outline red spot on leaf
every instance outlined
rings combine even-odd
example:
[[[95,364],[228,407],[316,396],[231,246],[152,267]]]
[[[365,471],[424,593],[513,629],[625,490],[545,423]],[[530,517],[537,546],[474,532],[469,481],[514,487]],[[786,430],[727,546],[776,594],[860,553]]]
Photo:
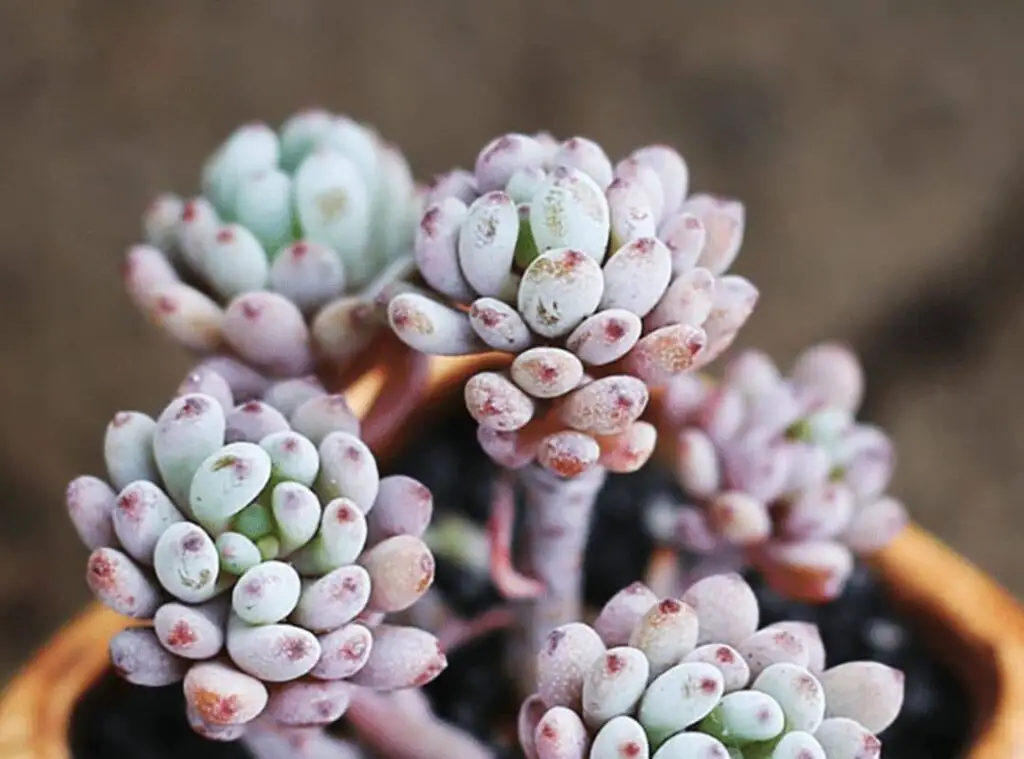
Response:
[[[702,227],[702,223],[696,217],[692,216],[688,216],[684,223],[685,228],[689,230],[697,230]]]
[[[702,678],[699,683],[699,687],[701,691],[707,694],[711,694],[716,692],[718,688],[718,682],[712,678]]]
[[[92,585],[99,590],[109,590],[113,589],[117,582],[117,568],[116,563],[104,554],[97,554],[90,558],[88,569]]]
[[[604,334],[608,341],[612,342],[616,342],[622,339],[627,334],[627,329],[621,320],[616,319],[612,319],[607,321],[604,327]]]
[[[119,412],[113,417],[111,425],[115,428],[120,428],[131,422],[134,417],[134,414],[127,412]]]
[[[193,533],[183,539],[180,544],[183,551],[187,553],[198,552],[203,547],[204,543],[199,534]]]
[[[297,636],[284,636],[281,641],[280,654],[290,661],[298,661],[306,657],[310,651],[309,643],[305,638]]]
[[[736,657],[732,650],[728,647],[722,646],[717,649],[715,653],[715,660],[721,663],[726,664],[734,662]]]
[[[682,610],[682,606],[680,602],[674,599],[669,598],[661,601],[658,605],[658,611],[664,615],[672,615],[677,614]]]
[[[625,757],[633,758],[641,755],[643,748],[637,741],[628,741],[620,745],[620,754]]]
[[[605,659],[605,668],[607,673],[613,675],[620,673],[625,668],[626,664],[624,658],[617,654],[608,654]]]
[[[196,642],[198,637],[193,627],[186,620],[181,620],[173,626],[168,635],[166,642],[168,646],[176,648],[182,648],[187,647]]]
[[[242,406],[241,411],[248,414],[259,414],[264,412],[265,408],[263,402],[252,400],[247,402]]]
[[[186,223],[189,223],[195,220],[198,212],[196,202],[190,200],[184,204],[181,216],[181,220]]]
[[[566,632],[555,629],[547,637],[545,644],[545,650],[548,655],[554,654],[566,636]]]
[[[139,519],[140,492],[135,489],[124,491],[117,501],[117,508],[129,518]]]
[[[255,320],[259,319],[263,311],[263,306],[250,299],[242,301],[241,308],[243,317],[249,320]]]
[[[179,309],[178,301],[169,295],[161,295],[156,300],[155,308],[158,314],[166,316],[176,313]]]
[[[195,418],[206,412],[208,408],[208,403],[204,399],[193,396],[187,398],[175,416],[175,421],[179,421],[185,419]]]
[[[357,517],[356,516],[355,511],[351,506],[345,505],[341,505],[337,511],[336,518],[339,523],[349,523],[355,521]]]
[[[234,232],[230,227],[226,227],[219,230],[216,236],[217,242],[221,244],[230,244],[235,238]]]
[[[300,259],[307,255],[309,248],[308,244],[304,242],[295,242],[290,249],[291,255],[293,259]]]

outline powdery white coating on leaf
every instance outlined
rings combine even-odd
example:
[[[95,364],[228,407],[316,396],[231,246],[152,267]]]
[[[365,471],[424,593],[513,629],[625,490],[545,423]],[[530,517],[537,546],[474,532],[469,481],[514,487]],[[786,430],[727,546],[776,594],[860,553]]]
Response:
[[[361,624],[352,623],[319,637],[322,653],[317,665],[309,672],[312,677],[327,680],[345,679],[351,677],[363,667],[368,659],[373,645],[373,635],[368,628]]]
[[[731,266],[739,252],[743,239],[745,223],[745,210],[743,204],[736,200],[715,197],[704,194],[698,194],[687,199],[681,209],[699,217],[707,231],[707,240],[699,261],[701,265],[709,269],[716,275],[722,274]]]
[[[596,440],[584,433],[568,430],[546,436],[540,443],[537,452],[537,460],[546,470],[563,478],[576,478],[592,468],[600,460],[601,450]]]
[[[226,414],[237,402],[261,397],[272,382],[265,376],[252,367],[229,355],[215,355],[205,358],[192,370],[198,372],[212,372],[220,376],[227,384],[232,394],[232,401],[222,403]],[[223,397],[218,393],[214,393],[207,390],[198,390],[195,392],[206,392],[219,400]]]
[[[155,288],[145,303],[145,312],[149,320],[182,346],[193,351],[203,353],[215,350],[222,343],[222,329],[225,322],[225,313],[215,302],[194,288],[181,282],[170,282]]]
[[[613,167],[606,153],[599,144],[585,137],[575,136],[561,143],[551,160],[553,166],[566,166],[579,170],[591,177],[601,189],[607,188],[613,179]]]
[[[657,220],[650,199],[640,183],[636,180],[617,178],[608,186],[606,193],[609,210],[609,216],[611,244],[613,248],[627,244],[637,239],[654,237],[657,231]]]
[[[458,250],[461,228],[468,215],[467,202],[454,196],[431,201],[418,225],[414,240],[414,254],[417,267],[426,282],[437,291],[457,301],[466,302],[474,297],[474,293],[460,266]]]
[[[703,325],[708,341],[708,348],[699,365],[703,366],[716,358],[730,347],[740,329],[752,313],[759,299],[759,291],[749,280],[737,275],[725,275],[717,278],[716,282],[714,300],[711,312]]]
[[[679,733],[668,739],[654,754],[655,759],[729,759],[730,754],[723,744],[711,736],[695,732]]]
[[[423,630],[412,627],[403,627],[384,624],[374,628],[372,649],[366,664],[351,678],[354,684],[385,691],[395,690],[426,685],[440,674],[447,666],[447,660],[435,636]]]
[[[665,243],[672,255],[673,273],[678,276],[694,268],[700,259],[707,243],[708,232],[700,218],[692,213],[680,212],[669,218],[659,227],[658,235]]]
[[[698,327],[704,323],[710,314],[713,306],[716,280],[707,269],[697,267],[682,273],[675,277],[668,286],[663,296],[647,319],[649,329],[656,329],[672,324],[685,324]]]
[[[278,561],[266,561],[250,569],[239,578],[232,591],[232,609],[243,621],[255,625],[270,624],[282,621],[296,608],[302,588],[300,578],[295,569],[288,564]]]
[[[698,636],[698,618],[695,610],[688,605],[675,599],[668,598],[660,601],[649,609],[637,623],[630,637],[629,645],[642,651],[649,662],[652,678],[660,675],[679,662],[696,647]]]
[[[769,695],[756,691],[738,691],[724,696],[720,702],[700,726],[703,730],[730,743],[762,742],[777,737],[785,728],[785,717],[779,704]]]
[[[608,722],[599,730],[594,738],[589,755],[591,759],[649,759],[650,749],[647,738],[642,726],[634,719],[628,716],[618,716]]]
[[[646,687],[650,671],[649,661],[642,650],[630,647],[616,647],[605,652],[592,665],[585,675],[582,692],[582,714],[588,727],[595,731],[614,717],[630,714],[638,703]]]
[[[738,545],[758,544],[768,538],[771,532],[771,523],[766,504],[743,491],[725,491],[716,495],[709,504],[709,520],[716,532],[724,539],[730,543]]]
[[[655,225],[657,225],[663,217],[664,211],[664,192],[659,175],[649,166],[631,156],[622,160],[616,165],[614,173],[616,178],[638,183],[649,201]]]
[[[604,283],[603,274],[597,261],[581,249],[561,247],[545,251],[531,263],[524,273],[520,283],[517,297],[518,311],[534,332],[546,338],[560,337],[568,334],[597,309],[603,295]]]
[[[826,652],[819,628],[816,624],[797,621],[782,621],[766,626],[771,629],[786,630],[802,641],[808,652],[809,662],[807,668],[813,675],[818,676],[825,669]]]
[[[583,378],[584,370],[579,358],[569,351],[554,347],[539,347],[526,350],[515,358],[510,369],[511,377],[517,385],[532,397],[547,399],[562,396],[577,386]]]
[[[634,582],[616,593],[604,606],[594,622],[593,627],[605,644],[610,647],[623,646],[628,644],[631,633],[638,622],[658,600],[657,596],[641,582]]]
[[[651,169],[657,174],[663,193],[663,207],[662,216],[666,217],[676,212],[686,197],[689,186],[689,170],[683,157],[674,149],[665,145],[654,144],[635,150],[630,157],[638,163]]]
[[[226,619],[226,611],[223,604],[217,600],[201,606],[191,606],[175,602],[165,604],[156,611],[153,621],[153,629],[161,644],[166,650],[184,659],[199,660],[212,658],[220,652],[224,644],[224,623]]]
[[[503,432],[484,425],[478,425],[477,432],[478,443],[485,454],[501,467],[512,470],[521,468],[531,463],[536,459],[539,443],[523,436],[517,431]]]
[[[484,343],[494,349],[514,353],[527,349],[532,341],[528,325],[513,307],[495,298],[479,298],[473,302],[469,310],[469,318],[472,328]]]
[[[827,706],[825,713],[828,718],[843,717],[855,720],[873,733],[880,733],[895,721],[903,704],[905,678],[903,672],[878,662],[858,661],[838,665],[827,670],[820,676]]]
[[[354,688],[350,683],[343,681],[302,681],[287,684],[275,689],[271,694],[264,713],[281,725],[300,727],[331,724],[341,718],[348,707]]]
[[[690,374],[681,374],[671,379],[663,389],[662,411],[667,425],[671,428],[680,428],[692,422],[711,392],[711,386],[700,375]]]
[[[709,391],[705,401],[696,414],[695,423],[703,429],[718,446],[723,446],[743,430],[747,421],[746,401],[741,393],[727,386],[720,386]]]
[[[809,663],[809,651],[801,638],[785,630],[768,627],[754,633],[738,645],[737,649],[746,659],[750,668],[752,677],[756,678],[771,665],[779,663],[791,663],[806,668]]]
[[[425,202],[426,207],[441,203],[448,198],[458,199],[467,205],[480,194],[474,173],[461,169],[455,169],[448,172],[434,176],[427,187]]]
[[[879,497],[883,492],[890,481],[895,464],[895,454],[892,441],[882,430],[872,425],[856,424],[844,433],[837,446],[836,457],[840,466],[844,467],[846,472],[845,481],[853,490],[860,500],[866,501]]]
[[[262,289],[267,283],[269,268],[266,253],[253,233],[240,224],[226,224],[220,226],[213,235],[207,238],[201,249],[200,273],[216,294],[226,301],[242,293]]]
[[[322,575],[355,561],[362,551],[367,538],[367,523],[362,511],[353,501],[346,498],[337,498],[324,505],[320,529],[315,538],[291,557],[291,561],[300,574],[312,576]]]
[[[536,727],[548,709],[538,694],[532,694],[523,701],[517,715],[517,734],[520,746],[528,759],[538,759],[534,739]]]
[[[379,543],[362,555],[360,562],[369,574],[371,581],[370,607],[374,610],[387,613],[402,611],[408,608],[427,592],[433,582],[435,567],[434,558],[426,544],[418,537],[411,535],[396,535]]]
[[[344,395],[339,394],[319,395],[309,398],[294,411],[289,420],[290,425],[293,430],[309,439],[313,444],[319,446],[330,433],[337,432],[358,436],[360,432],[360,422],[351,409]]]
[[[328,434],[319,445],[319,455],[321,464],[316,490],[323,500],[346,498],[354,502],[364,514],[370,511],[379,491],[380,478],[375,457],[365,443],[353,434],[342,431],[336,431]]]
[[[821,745],[811,734],[799,731],[787,732],[774,744],[766,749],[763,757],[758,753],[749,759],[829,759]]]
[[[271,434],[281,432],[289,429],[288,421],[281,412],[266,403],[254,400],[241,404],[226,415],[226,422],[225,443],[240,442],[258,443]]]
[[[541,166],[545,159],[545,150],[535,138],[522,134],[510,133],[494,139],[481,150],[475,162],[475,178],[478,192],[483,193],[503,189],[515,172],[524,167]]]
[[[480,196],[470,207],[460,227],[458,239],[458,259],[463,275],[476,293],[485,296],[495,296],[500,293],[511,269],[519,230],[519,218],[515,203],[504,191],[493,191]]]
[[[226,308],[223,329],[225,341],[246,361],[271,375],[288,377],[306,374],[312,369],[313,361],[310,344],[310,334],[303,316],[297,306],[281,294],[257,291],[243,294],[231,301]]]
[[[184,203],[176,230],[177,245],[191,271],[201,271],[202,254],[204,247],[215,233],[220,224],[219,216],[211,203],[205,197],[195,197]]]
[[[566,341],[566,347],[578,356],[585,363],[592,366],[601,366],[609,364],[624,356],[635,345],[641,334],[643,327],[640,318],[633,312],[619,308],[613,308],[600,311],[584,320],[569,336]]]
[[[710,713],[723,695],[724,683],[721,673],[713,665],[697,662],[676,665],[652,681],[642,699],[637,716],[639,721],[644,727],[653,745],[659,745],[669,737],[697,723]]]
[[[270,480],[272,467],[269,454],[256,444],[247,442],[228,443],[202,461],[194,474],[189,494],[189,504],[192,512],[199,522],[207,526],[217,526],[216,532],[231,517],[253,502]]]
[[[204,662],[191,667],[184,680],[184,692],[187,703],[196,713],[202,721],[210,725],[240,725],[251,721],[263,711],[268,699],[266,687],[257,679],[218,662]]]
[[[683,658],[681,662],[702,662],[716,667],[722,675],[724,692],[728,693],[742,689],[748,685],[750,677],[750,671],[746,661],[733,647],[725,644],[706,644],[696,648]]]
[[[167,592],[186,603],[202,603],[212,598],[217,592],[217,580],[219,573],[219,556],[213,541],[207,533],[197,525],[189,522],[178,522],[169,526],[160,536],[156,544],[153,556],[153,565],[158,580]]]
[[[255,171],[271,168],[277,165],[280,153],[277,135],[270,127],[263,123],[256,122],[243,125],[234,130],[209,158],[203,168],[202,181],[204,196],[210,198],[222,213],[229,214],[234,210],[238,186],[242,178]]]
[[[589,742],[586,727],[577,713],[565,707],[557,706],[550,709],[542,716],[535,729],[533,743],[538,759],[584,759]]]
[[[723,371],[723,383],[739,391],[745,395],[751,396],[770,392],[783,381],[783,377],[770,357],[762,351],[754,349],[745,349],[729,361]]]
[[[118,675],[132,684],[147,687],[160,687],[181,681],[188,665],[163,647],[152,629],[139,627],[128,628],[113,636],[109,643],[109,652],[111,663]]]
[[[881,741],[867,729],[854,720],[842,717],[825,719],[813,736],[823,749],[827,759],[877,759],[881,756],[882,746]]]
[[[97,600],[121,615],[141,619],[149,619],[159,606],[160,594],[156,586],[131,560],[127,555],[113,548],[102,547],[93,551],[88,560],[86,574],[87,583]]]
[[[240,670],[265,682],[286,682],[304,676],[315,666],[321,655],[320,645],[316,637],[309,631],[290,624],[272,624],[251,626],[232,614],[228,624],[226,643],[227,651],[231,659]]]
[[[721,476],[717,450],[711,440],[703,431],[696,428],[687,428],[678,433],[674,473],[678,482],[686,494],[695,498],[708,498],[721,487]]]
[[[548,635],[542,648],[537,655],[537,692],[547,707],[561,706],[575,710],[581,709],[584,681],[587,673],[605,651],[605,646],[596,632],[585,624],[574,622],[557,627]]]
[[[143,233],[145,238],[150,245],[162,251],[168,251],[175,245],[176,228],[181,216],[185,204],[179,196],[169,193],[162,193],[152,200],[143,214]]]
[[[542,253],[554,249],[570,248],[579,250],[599,264],[604,258],[608,244],[610,229],[609,206],[601,187],[589,176],[581,171],[567,166],[556,166],[539,187],[530,205],[529,224],[538,250]]]
[[[645,382],[653,386],[665,384],[675,376],[694,368],[709,341],[703,329],[685,324],[673,324],[656,330],[642,337],[626,358],[628,369]]]
[[[600,464],[610,472],[623,474],[637,471],[652,457],[657,441],[657,429],[648,422],[638,421],[629,426],[628,430],[611,437],[605,437],[600,440],[601,453]]]
[[[386,326],[386,318],[381,318],[380,309],[361,295],[339,297],[317,311],[310,324],[310,332],[320,358],[341,363],[351,358],[366,348],[371,342],[379,327]]]
[[[292,236],[294,223],[294,212],[292,200],[292,178],[280,170],[268,169],[250,173],[240,182],[236,196],[235,209],[235,218],[255,235],[268,255],[272,257]]]
[[[827,406],[854,413],[859,407],[864,393],[864,381],[863,370],[855,354],[847,346],[835,343],[821,343],[805,350],[797,358],[790,373],[790,377],[800,392]]]
[[[308,438],[294,431],[289,431],[269,435],[260,442],[260,447],[266,451],[270,458],[274,475],[280,479],[308,486],[312,485],[319,470],[319,454],[315,446]]]
[[[480,342],[466,314],[450,308],[417,293],[402,293],[393,297],[388,306],[388,320],[395,334],[411,348],[428,355],[461,355],[477,352],[480,346]]]
[[[154,549],[159,538],[169,525],[182,521],[184,517],[161,489],[150,481],[138,480],[128,485],[118,494],[111,516],[115,535],[122,548],[135,560],[144,565],[152,565]]]
[[[777,529],[780,535],[793,539],[822,539],[834,537],[845,529],[854,515],[856,508],[855,498],[850,489],[839,483],[824,483],[815,487],[805,488],[784,504],[777,517]]]
[[[521,429],[532,419],[534,411],[534,401],[506,377],[495,372],[481,372],[470,378],[464,386],[464,396],[467,409],[472,417],[480,424],[496,430],[506,432]]]
[[[156,421],[144,413],[133,411],[123,411],[116,414],[106,428],[103,447],[104,460],[111,484],[117,488],[122,488],[136,480],[157,481],[158,473],[152,450],[152,441],[156,426]]]
[[[301,596],[292,616],[292,622],[316,633],[325,633],[340,628],[353,620],[365,609],[371,593],[371,577],[364,568],[356,565],[347,565],[339,568],[317,579],[303,583]]]
[[[622,308],[644,318],[660,301],[671,279],[671,259],[669,250],[654,236],[639,238],[625,244],[613,253],[605,263],[603,269],[605,284],[600,307],[604,309],[613,308]]]
[[[775,437],[769,429],[755,423],[752,428],[742,432],[723,445],[723,478],[733,491],[741,491],[750,497],[767,504],[782,496],[788,480],[790,448]]]
[[[70,518],[81,541],[90,550],[112,545],[114,541],[112,514],[115,506],[116,494],[107,483],[93,476],[80,476],[70,482],[65,491],[65,502]]]
[[[649,393],[646,385],[639,379],[626,375],[616,375],[598,379],[579,388],[568,396],[560,412],[563,421],[575,430],[601,435],[612,435],[622,432],[638,419],[645,409],[649,400]]]
[[[840,593],[853,569],[854,560],[849,548],[834,541],[805,541],[797,543],[789,543],[769,542],[758,548],[768,569],[775,567],[792,576],[801,584],[818,596],[832,598]]]
[[[291,417],[299,407],[312,398],[327,395],[327,390],[315,375],[282,380],[275,382],[268,387],[262,395],[262,400],[269,405],[276,409],[287,418]]]
[[[258,564],[262,559],[259,549],[254,542],[247,537],[237,532],[225,532],[218,536],[215,543],[218,553],[221,569],[225,572],[236,575],[242,575],[249,569]]]
[[[723,643],[735,647],[748,638],[757,630],[759,619],[759,608],[757,599],[753,591],[738,573],[712,576],[701,580],[690,587],[682,597],[683,601],[697,611],[699,622],[698,644]]]
[[[433,511],[433,497],[429,489],[416,479],[403,475],[391,475],[381,479],[378,494],[374,505],[368,517],[369,539],[372,544],[397,535],[410,535],[418,538],[422,537],[430,523]]]
[[[909,516],[903,504],[898,500],[889,496],[884,496],[864,506],[856,513],[841,537],[842,542],[855,552],[861,555],[871,554],[882,549],[900,534],[909,522]]]
[[[300,548],[310,541],[315,535],[321,519],[321,507],[318,497],[307,487],[297,482],[285,481],[275,486],[271,494],[270,505],[275,527],[275,534],[279,542],[280,555],[285,556]]]
[[[307,241],[300,241],[288,245],[279,252],[269,272],[269,282],[272,289],[294,302],[303,313],[311,313],[334,298],[341,295],[345,286],[345,277],[343,265],[337,254],[327,246]]]

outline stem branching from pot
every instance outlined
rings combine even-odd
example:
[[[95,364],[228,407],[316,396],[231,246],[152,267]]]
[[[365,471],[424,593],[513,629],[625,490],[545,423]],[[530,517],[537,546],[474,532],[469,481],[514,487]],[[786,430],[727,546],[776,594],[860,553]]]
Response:
[[[320,730],[354,708],[361,745],[372,746],[383,737],[360,733],[360,725],[402,724],[410,718],[409,696],[372,695],[422,687],[446,668],[447,659],[435,635],[414,626],[397,626],[382,621],[386,614],[404,612],[429,591],[434,578],[434,556],[421,538],[434,510],[430,491],[418,481],[399,475],[380,478],[374,456],[360,438],[360,424],[341,395],[329,395],[313,381],[292,378],[269,386],[261,399],[235,405],[227,381],[210,370],[195,374],[156,419],[136,411],[119,412],[108,425],[103,447],[108,478],[78,477],[67,487],[67,508],[80,537],[90,550],[86,578],[95,596],[114,611],[147,624],[127,628],[109,642],[113,666],[127,681],[147,687],[182,682],[189,720],[196,732],[215,740],[244,739],[257,757],[354,755],[356,748]],[[433,748],[445,741],[455,756],[477,759],[488,752],[467,736],[451,737],[452,731],[420,708],[416,725]],[[418,756],[402,743],[407,759]]]
[[[496,351],[513,355],[507,371],[480,372],[465,383],[466,408],[479,424],[479,443],[500,466],[517,473],[517,483],[525,492],[527,533],[521,558],[529,579],[512,569],[509,557],[511,502],[503,483],[496,495],[494,581],[509,598],[535,597],[522,605],[522,650],[533,650],[552,628],[581,617],[581,563],[595,501],[606,472],[635,472],[655,450],[656,430],[640,418],[654,389],[680,374],[705,366],[729,347],[756,304],[759,291],[744,277],[726,273],[741,249],[745,214],[741,203],[704,194],[688,195],[689,171],[679,153],[662,145],[642,147],[614,165],[599,144],[579,136],[560,143],[548,135],[507,134],[492,141],[480,152],[473,171],[455,170],[434,180],[414,242],[415,260],[426,288],[398,293],[388,303],[388,320],[396,335],[413,349],[429,355],[460,355]],[[534,674],[518,657],[515,666],[525,693],[533,690]]]
[[[753,591],[738,574],[722,574],[699,580],[680,598],[659,598],[641,582],[623,589],[607,603],[592,627],[575,621],[552,630],[537,654],[538,690],[523,702],[519,717],[519,740],[527,759],[716,759],[874,759],[882,754],[878,735],[896,719],[904,700],[904,673],[876,662],[857,661],[826,668],[826,654],[816,627],[808,623],[782,622],[759,629],[759,607]]]
[[[885,493],[893,471],[895,457],[892,442],[882,430],[854,419],[863,394],[864,379],[858,360],[846,346],[826,342],[803,351],[786,378],[765,354],[749,349],[728,362],[718,383],[692,375],[672,379],[658,408],[662,447],[689,502],[685,504],[654,504],[647,519],[665,545],[679,547],[702,559],[682,573],[683,584],[720,569],[720,558],[728,555],[756,566],[779,592],[798,599],[819,602],[838,597],[853,567],[855,555],[868,555],[886,546],[908,523],[904,505]]]

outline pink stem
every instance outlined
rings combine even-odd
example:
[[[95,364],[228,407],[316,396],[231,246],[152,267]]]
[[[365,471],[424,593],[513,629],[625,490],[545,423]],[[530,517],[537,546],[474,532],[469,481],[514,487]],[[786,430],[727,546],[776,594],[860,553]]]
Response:
[[[248,726],[242,740],[246,747],[255,759],[364,759],[364,752],[352,742],[332,736],[322,727],[287,727],[276,724],[268,718],[259,718]]]
[[[511,556],[515,508],[514,489],[509,475],[503,475],[498,478],[494,485],[495,490],[491,513],[488,523],[488,535],[490,546],[490,576],[495,586],[505,599],[520,599],[535,598],[543,594],[545,589],[543,584],[517,571],[513,565]]]
[[[450,619],[440,631],[438,637],[442,649],[447,653],[480,637],[494,631],[511,627],[515,622],[517,616],[514,610],[508,607],[497,607],[488,610],[469,620],[454,618]]]
[[[400,353],[400,359],[392,366],[387,366],[387,376],[384,384],[361,424],[361,437],[372,449],[381,441],[389,439],[419,405],[425,393],[429,379],[429,357],[406,348]]]

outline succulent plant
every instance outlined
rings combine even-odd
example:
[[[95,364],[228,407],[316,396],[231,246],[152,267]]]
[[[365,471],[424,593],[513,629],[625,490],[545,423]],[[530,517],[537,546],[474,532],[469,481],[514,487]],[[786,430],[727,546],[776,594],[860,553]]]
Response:
[[[786,621],[759,629],[759,607],[753,591],[738,574],[713,575],[694,584],[681,599],[660,599],[646,586],[638,582],[620,591],[605,606],[592,627],[577,621],[552,630],[537,656],[538,691],[523,702],[519,717],[519,740],[528,759],[642,759],[652,755],[658,759],[872,759],[881,755],[880,733],[896,719],[903,703],[904,673],[873,661],[850,662],[826,668],[824,647],[815,625]]]
[[[262,122],[239,127],[208,159],[202,173],[202,195],[186,200],[171,194],[160,195],[145,212],[143,224],[146,243],[130,248],[124,266],[125,285],[136,306],[180,344],[200,354],[225,353],[274,378],[301,376],[313,370],[318,360],[335,366],[348,362],[370,344],[378,328],[386,325],[385,307],[389,295],[405,286],[402,280],[415,269],[410,252],[414,230],[421,212],[421,198],[403,154],[369,128],[346,117],[317,110],[294,114],[277,132]]]
[[[458,169],[436,179],[426,196],[426,208],[414,241],[416,264],[429,291],[410,290],[391,297],[387,318],[398,337],[415,350],[435,356],[498,351],[513,355],[508,371],[483,371],[467,380],[465,406],[479,425],[479,445],[526,488],[527,536],[524,560],[531,579],[511,567],[510,550],[513,502],[511,481],[499,485],[492,523],[494,579],[507,597],[538,597],[536,605],[523,607],[528,650],[533,650],[553,626],[579,617],[580,563],[594,501],[607,471],[630,472],[645,464],[655,448],[656,429],[641,419],[653,388],[712,360],[730,345],[756,303],[759,291],[743,277],[726,273],[739,251],[745,222],[741,203],[705,195],[687,195],[689,179],[686,163],[675,150],[658,144],[639,149],[614,166],[599,144],[580,136],[558,143],[547,135],[506,134],[483,147],[472,172]]]
[[[824,343],[807,349],[798,358],[786,378],[766,355],[753,349],[736,356],[726,367],[717,385],[692,375],[675,379],[664,396],[664,426],[675,430],[673,466],[679,483],[691,501],[686,506],[659,504],[649,516],[659,535],[698,555],[710,556],[740,550],[781,592],[811,600],[831,599],[840,593],[858,555],[867,555],[884,547],[907,523],[907,514],[901,502],[885,493],[894,467],[893,444],[881,429],[855,420],[863,390],[862,370],[854,354],[843,345]]]
[[[235,405],[224,379],[211,372],[193,377],[156,419],[135,411],[118,412],[107,427],[103,449],[108,479],[84,475],[70,482],[65,499],[72,521],[90,553],[86,579],[95,596],[112,610],[146,624],[130,627],[112,639],[109,650],[115,668],[128,682],[157,687],[182,680],[191,725],[202,735],[219,740],[236,740],[251,726],[260,743],[273,742],[282,731],[326,724],[339,718],[350,704],[371,697],[365,693],[419,687],[436,677],[447,664],[436,637],[419,628],[382,623],[384,615],[409,609],[433,583],[434,558],[421,538],[430,521],[433,497],[424,485],[401,474],[380,478],[374,456],[359,437],[359,424],[341,395],[329,395],[309,381],[289,380],[270,385],[264,398]],[[394,700],[372,701],[378,713]]]

